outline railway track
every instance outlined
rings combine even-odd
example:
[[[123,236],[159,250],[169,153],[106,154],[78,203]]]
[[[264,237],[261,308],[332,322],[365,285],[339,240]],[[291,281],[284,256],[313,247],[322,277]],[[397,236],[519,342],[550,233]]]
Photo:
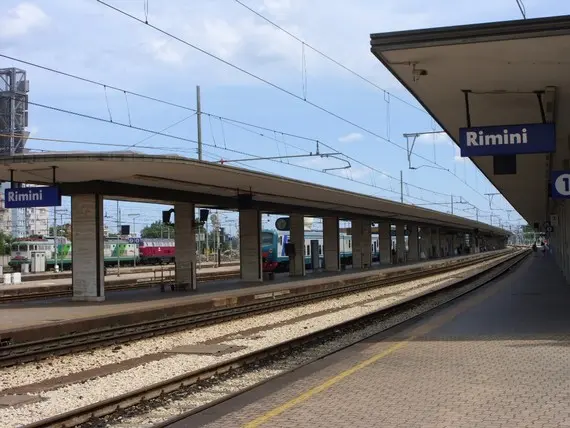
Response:
[[[18,294],[0,296],[0,304],[13,302],[68,297],[72,297],[72,285],[70,284],[64,287],[60,286],[55,286],[50,291],[49,286],[45,286],[46,290],[42,290],[35,292],[30,292]],[[148,288],[163,284],[167,286],[173,283],[173,276],[167,276],[163,278],[140,278],[127,283],[115,284],[111,283],[105,285],[105,291],[122,291]],[[230,279],[239,278],[239,271],[235,272],[214,273],[198,275],[198,282],[206,282]]]
[[[250,304],[196,313],[180,315],[163,319],[142,322],[89,331],[80,331],[72,334],[30,342],[16,343],[4,342],[0,348],[0,367],[4,367],[42,359],[55,355],[63,355],[155,336],[183,330],[193,327],[223,322],[243,317],[290,307],[306,303],[343,295],[371,288],[391,285],[439,274],[484,262],[497,257],[496,253],[485,256],[465,259],[457,263],[425,270],[413,271],[397,276],[385,278],[373,278],[348,284],[334,288],[307,294],[293,295],[285,295],[275,298],[271,298]]]
[[[192,372],[127,393],[27,425],[25,428],[70,427],[82,424],[94,418],[99,418],[152,399],[160,398],[181,388],[187,387],[203,381],[229,373],[233,370],[246,368],[251,365],[261,363],[293,349],[320,343],[341,335],[348,329],[364,328],[384,317],[401,313],[427,299],[466,286],[460,292],[445,298],[442,305],[472,291],[497,278],[515,266],[531,253],[527,249],[500,256],[494,262],[460,278],[452,285],[428,291],[399,302],[388,308],[361,316],[285,342],[259,350]],[[153,428],[164,428],[243,392],[242,390],[200,407],[153,426]],[[469,264],[465,263],[461,266],[454,265],[452,269],[435,269],[422,273],[426,277],[447,271],[459,269]],[[489,258],[484,260],[480,259],[470,265],[488,262]],[[428,310],[414,316],[420,316]],[[259,384],[246,388],[251,389]],[[259,382],[265,383],[268,379]],[[400,322],[406,322],[409,318]]]

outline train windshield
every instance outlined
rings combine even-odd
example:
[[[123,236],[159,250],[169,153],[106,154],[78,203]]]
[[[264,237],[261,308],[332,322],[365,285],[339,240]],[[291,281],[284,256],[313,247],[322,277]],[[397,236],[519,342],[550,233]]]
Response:
[[[270,232],[263,232],[262,235],[262,245],[272,245],[273,243],[273,234]]]
[[[28,245],[26,244],[21,244],[15,243],[13,244],[12,245],[12,251],[22,251],[24,252],[28,250]]]

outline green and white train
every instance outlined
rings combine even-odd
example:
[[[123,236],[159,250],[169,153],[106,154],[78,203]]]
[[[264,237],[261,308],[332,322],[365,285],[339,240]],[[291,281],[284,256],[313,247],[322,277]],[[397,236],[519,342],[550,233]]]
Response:
[[[13,242],[11,249],[11,256],[9,264],[13,269],[19,271],[22,264],[31,264],[32,257],[32,253],[37,252],[41,252],[45,254],[46,266],[46,270],[53,269],[56,263],[54,240],[53,238],[30,238]],[[120,262],[121,265],[133,265],[140,261],[139,249],[138,244],[125,241],[109,240],[104,242],[104,262],[105,266],[115,266]],[[57,253],[57,263],[61,270],[71,269],[72,263],[72,243],[64,238],[58,238]]]

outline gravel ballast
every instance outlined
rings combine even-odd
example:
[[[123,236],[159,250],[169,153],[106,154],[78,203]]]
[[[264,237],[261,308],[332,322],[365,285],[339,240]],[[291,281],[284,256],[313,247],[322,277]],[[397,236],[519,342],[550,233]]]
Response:
[[[0,426],[14,427],[23,425],[130,391],[260,349],[385,308],[403,299],[440,286],[445,280],[484,266],[479,264],[443,274],[392,286],[373,289],[337,298],[219,324],[134,342],[117,350],[109,347],[79,354],[54,358],[40,362],[4,369],[0,373],[0,387],[4,389],[24,385],[83,371],[101,366],[168,350],[181,345],[198,344],[224,335],[223,344],[242,346],[246,348],[232,353],[218,356],[178,354],[157,361],[153,361],[122,371],[86,381],[39,393],[43,401],[17,407],[0,409]],[[261,328],[251,337],[240,335],[243,331],[257,327]],[[203,402],[199,396],[193,396],[193,400],[197,403]],[[257,377],[252,375],[248,379],[255,384]],[[306,315],[321,313],[311,319]],[[275,374],[277,369],[270,369],[270,373]],[[268,376],[268,371],[259,376]]]

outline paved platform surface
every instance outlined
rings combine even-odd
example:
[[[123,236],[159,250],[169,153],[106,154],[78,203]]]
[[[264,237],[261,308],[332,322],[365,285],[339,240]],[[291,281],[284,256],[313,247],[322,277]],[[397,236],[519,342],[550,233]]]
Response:
[[[531,256],[511,274],[426,315],[419,320],[411,321],[279,378],[209,409],[170,427],[197,426],[218,427],[360,427],[421,428],[570,427],[570,286],[566,284],[552,259]]]
[[[240,299],[245,298],[258,301],[269,293],[292,293],[298,290],[332,284],[339,280],[343,281],[376,275],[379,271],[396,272],[414,267],[423,268],[438,264],[474,257],[470,255],[394,266],[389,265],[379,266],[362,271],[350,270],[343,272],[317,272],[303,278],[291,277],[286,274],[280,275],[274,280],[261,283],[236,280],[213,281],[199,284],[197,291],[168,291],[161,293],[157,287],[135,290],[107,292],[105,302],[74,302],[67,298],[60,298],[1,304],[0,309],[0,336],[6,336],[15,329],[28,328],[82,319],[83,320],[106,316],[153,310],[173,310],[184,307],[187,314],[190,309],[185,309],[189,305],[198,306],[202,304],[216,307],[233,305]],[[491,253],[483,253],[475,256],[486,256]]]

